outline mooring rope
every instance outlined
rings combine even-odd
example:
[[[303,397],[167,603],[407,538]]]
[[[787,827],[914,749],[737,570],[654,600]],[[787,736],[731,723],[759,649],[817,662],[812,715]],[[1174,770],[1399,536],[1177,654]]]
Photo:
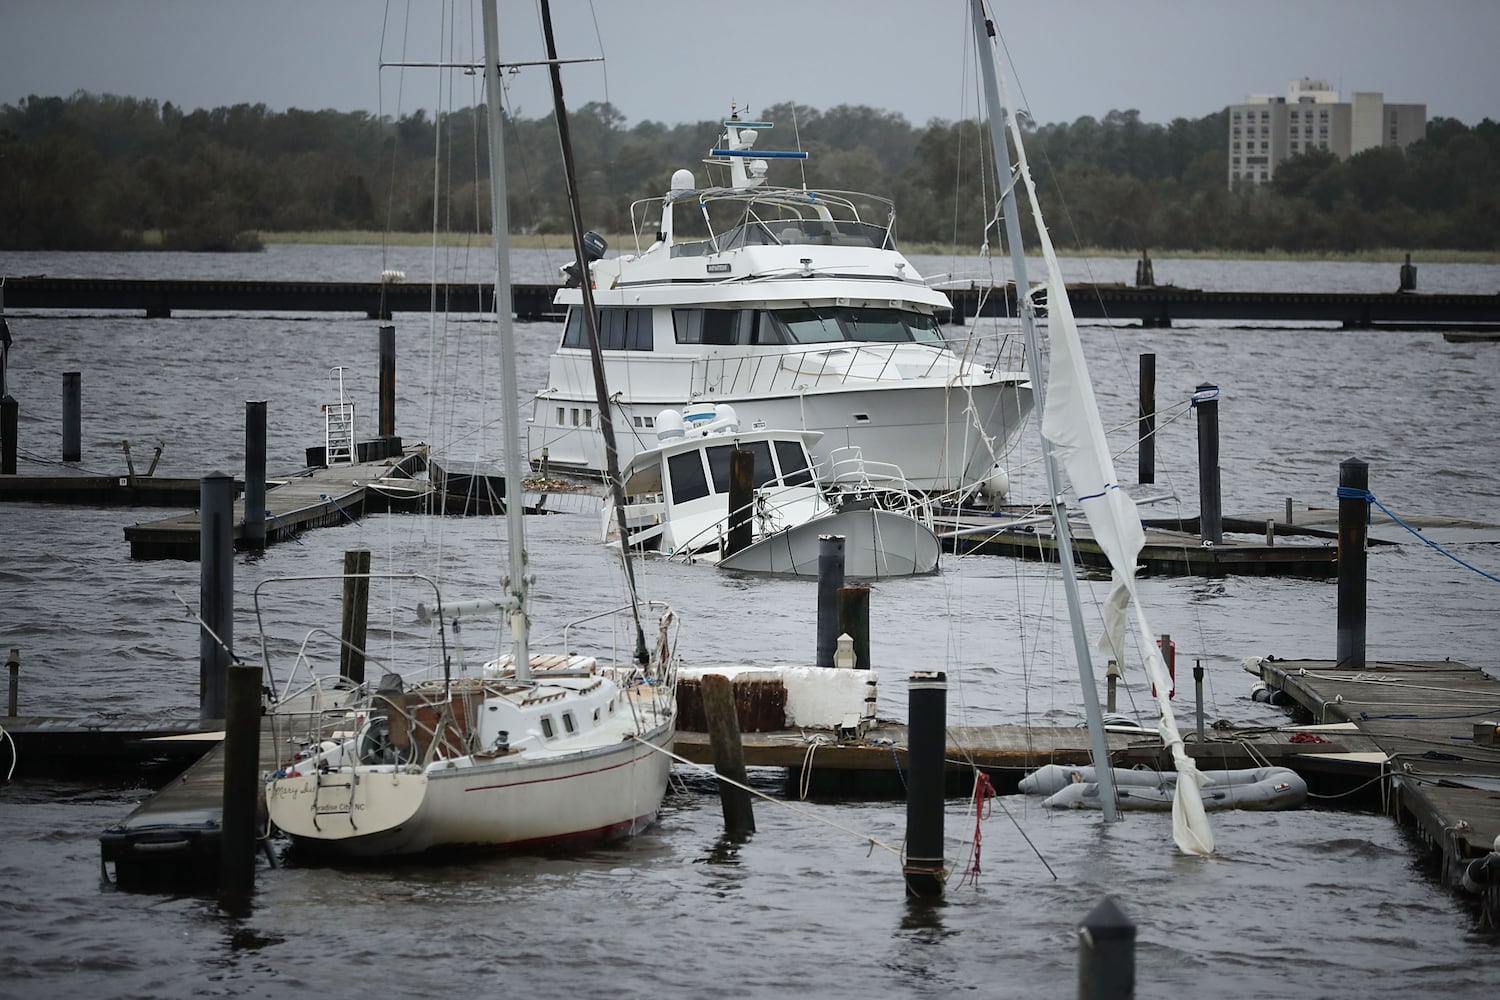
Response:
[[[863,833],[823,817],[783,800],[719,774],[709,767],[689,760],[668,749],[658,746],[639,736],[632,736],[634,740],[681,763],[713,776],[718,780],[734,786],[805,817],[835,828],[867,842],[871,848],[880,847],[901,858],[902,852],[901,848],[890,845],[871,835]]]
[[[343,514],[348,521],[353,524],[358,524],[355,518],[339,504],[337,500],[327,493],[321,493],[320,498],[330,503]]]
[[[1494,582],[1500,583],[1500,577],[1492,574],[1472,565],[1425,536],[1417,529],[1407,523],[1375,497],[1370,491],[1353,487],[1338,486],[1337,497],[1342,500],[1348,499],[1365,501],[1377,507],[1395,522],[1436,551],[1472,571]]]

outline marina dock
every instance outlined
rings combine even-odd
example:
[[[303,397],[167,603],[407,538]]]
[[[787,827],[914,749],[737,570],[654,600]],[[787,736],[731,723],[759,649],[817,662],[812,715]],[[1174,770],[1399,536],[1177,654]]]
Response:
[[[415,450],[395,457],[311,470],[305,475],[268,483],[265,495],[265,532],[267,545],[294,538],[300,531],[356,520],[376,501],[388,510],[392,503],[422,495],[387,480],[409,480],[424,467],[425,455]],[[128,527],[123,530],[133,559],[198,559],[200,543],[200,519],[197,511]],[[245,533],[245,509],[243,495],[234,502],[234,545],[237,550],[247,549],[249,543]]]
[[[1069,299],[1077,318],[1135,321],[1146,327],[1170,327],[1174,321],[1201,320],[1264,322],[1333,322],[1350,329],[1414,328],[1500,330],[1500,294],[1353,293],[1253,291],[1208,291],[1165,285],[1132,286],[1122,284],[1082,283],[1069,285]],[[434,285],[423,283],[192,280],[168,279],[95,279],[18,276],[6,279],[6,303],[10,308],[91,310],[114,309],[143,312],[147,317],[168,317],[179,311],[231,311],[347,312],[388,319],[394,312],[430,312]],[[1013,289],[973,286],[943,289],[952,302],[955,322],[974,315],[1016,315]],[[561,319],[562,309],[552,303],[557,284],[517,284],[513,286],[513,310],[518,320],[528,321]],[[437,283],[437,296],[454,312],[492,312],[494,290],[470,283]]]
[[[1338,725],[1372,743],[1376,751],[1350,763],[1370,781],[1388,789],[1388,811],[1413,830],[1440,861],[1443,883],[1479,895],[1492,924],[1500,915],[1500,680],[1468,665],[1448,660],[1368,662],[1356,669],[1318,660],[1266,660],[1257,661],[1258,676],[1272,689],[1286,692],[1316,723]]]

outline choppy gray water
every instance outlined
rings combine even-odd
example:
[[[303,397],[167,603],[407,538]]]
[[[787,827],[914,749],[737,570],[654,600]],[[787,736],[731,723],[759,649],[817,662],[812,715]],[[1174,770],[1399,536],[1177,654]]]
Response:
[[[1389,818],[1319,805],[1287,814],[1213,814],[1220,853],[1210,861],[1177,856],[1166,817],[1136,815],[1105,829],[1094,815],[1052,815],[1013,797],[983,825],[983,871],[977,889],[953,884],[941,908],[907,905],[895,856],[812,818],[820,815],[890,845],[901,840],[905,808],[897,802],[803,804],[810,815],[759,803],[757,835],[738,847],[719,842],[720,810],[706,783],[691,777],[649,834],[608,850],[569,858],[507,858],[366,872],[292,866],[260,871],[253,915],[231,920],[207,900],[126,895],[99,884],[98,834],[148,792],[138,785],[19,781],[0,788],[0,997],[126,997],[494,994],[524,990],[538,996],[824,995],[1068,997],[1076,994],[1076,922],[1108,891],[1139,924],[1138,991],[1141,996],[1316,997],[1493,996],[1500,981],[1500,954],[1462,904],[1419,869],[1416,848]],[[1285,499],[1332,507],[1340,459],[1368,460],[1373,493],[1399,514],[1449,514],[1500,523],[1499,344],[1447,344],[1437,333],[1246,328],[1217,324],[1158,331],[1086,326],[1084,340],[1123,479],[1132,483],[1137,354],[1154,351],[1163,421],[1157,461],[1163,514],[1197,512],[1195,426],[1182,404],[1199,382],[1219,383],[1225,511],[1279,510]],[[362,414],[374,418],[376,323],[359,317],[62,315],[11,311],[10,391],[22,402],[22,472],[44,472],[60,451],[60,373],[82,371],[84,469],[123,474],[122,438],[141,456],[163,439],[162,475],[242,471],[244,401],[267,399],[271,473],[294,470],[322,432],[318,405],[333,397],[327,370],[340,364]],[[0,647],[22,649],[22,713],[195,710],[197,631],[172,592],[196,604],[197,564],[129,561],[122,527],[162,515],[153,509],[91,510],[20,504],[0,508]],[[871,599],[882,714],[903,718],[909,669],[950,671],[949,717],[955,724],[1074,721],[1082,712],[1059,590],[1031,563],[948,557],[940,576],[879,584]],[[1156,631],[1172,633],[1184,662],[1203,660],[1210,718],[1274,724],[1280,712],[1249,700],[1244,656],[1331,657],[1336,593],[1331,583],[1251,578],[1212,581],[1154,578],[1141,587]],[[1371,552],[1369,650],[1372,658],[1449,657],[1493,669],[1500,663],[1500,588],[1415,542]],[[680,649],[691,663],[806,661],[815,641],[811,583],[735,578],[696,567],[646,565],[643,592],[674,604],[683,621]],[[448,594],[492,593],[502,569],[503,521],[375,516],[236,562],[238,648],[245,655],[257,633],[248,595],[266,577],[338,572],[343,550],[365,546],[390,569],[440,549]],[[430,337],[427,317],[398,317],[399,432],[455,454],[501,455],[485,324],[463,319]],[[486,255],[370,248],[277,246],[258,256],[5,254],[0,274],[369,279],[388,266],[413,280],[465,266],[481,281]],[[595,516],[528,518],[541,630],[623,599],[618,572],[595,538]],[[1200,288],[1392,290],[1398,265],[1156,261],[1157,280]],[[326,585],[274,623],[279,648],[337,617],[338,585]],[[1490,573],[1500,573],[1500,529],[1435,529],[1427,535]],[[1496,291],[1500,267],[1420,264],[1421,291]],[[541,386],[556,326],[521,324],[523,390]],[[1130,281],[1133,260],[1065,261],[1070,278]],[[1039,496],[1030,434],[1010,458],[1018,495]],[[949,802],[949,857],[962,869],[975,820]],[[548,280],[566,254],[518,253],[518,280]],[[923,271],[978,272],[972,262],[918,259]],[[381,611],[400,632],[411,615],[404,606]],[[1057,878],[1034,856],[1020,830],[1037,844]]]

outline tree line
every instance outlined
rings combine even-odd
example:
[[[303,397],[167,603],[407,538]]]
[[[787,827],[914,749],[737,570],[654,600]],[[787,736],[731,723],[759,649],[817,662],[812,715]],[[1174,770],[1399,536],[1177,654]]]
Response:
[[[187,111],[169,102],[80,92],[66,98],[33,96],[0,108],[0,249],[257,249],[262,232],[371,230],[392,232],[487,231],[489,215],[484,108],[378,117],[364,112],[270,110],[260,104]],[[1131,110],[1041,126],[1026,121],[1027,151],[1054,237],[1060,245],[1120,250],[1344,252],[1383,248],[1500,250],[1500,125],[1488,118],[1472,127],[1447,117],[1430,120],[1425,139],[1404,150],[1378,147],[1344,160],[1316,150],[1282,163],[1271,184],[1231,189],[1227,182],[1227,111],[1155,125]],[[994,172],[986,133],[975,121],[910,123],[902,115],[846,104],[825,111],[784,103],[758,110],[755,117],[776,122],[774,146],[807,149],[809,161],[772,161],[772,182],[833,190],[864,191],[895,199],[901,242],[999,247]],[[630,233],[632,202],[664,194],[673,171],[686,166],[704,180],[701,161],[720,130],[716,121],[668,125],[650,119],[627,126],[623,113],[607,103],[588,103],[570,114],[586,226],[603,232]],[[569,217],[556,129],[551,116],[506,118],[509,212],[516,231],[565,234]]]

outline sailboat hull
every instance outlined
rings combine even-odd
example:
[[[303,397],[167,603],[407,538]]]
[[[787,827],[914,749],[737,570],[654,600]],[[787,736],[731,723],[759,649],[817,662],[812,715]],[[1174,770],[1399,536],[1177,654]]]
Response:
[[[268,783],[267,799],[272,819],[300,852],[354,858],[418,855],[442,849],[519,850],[583,846],[639,833],[655,820],[667,788],[671,759],[659,751],[671,748],[674,725],[667,724],[642,739],[549,758],[521,755],[465,766],[437,766],[418,773],[348,769],[276,779]]]

